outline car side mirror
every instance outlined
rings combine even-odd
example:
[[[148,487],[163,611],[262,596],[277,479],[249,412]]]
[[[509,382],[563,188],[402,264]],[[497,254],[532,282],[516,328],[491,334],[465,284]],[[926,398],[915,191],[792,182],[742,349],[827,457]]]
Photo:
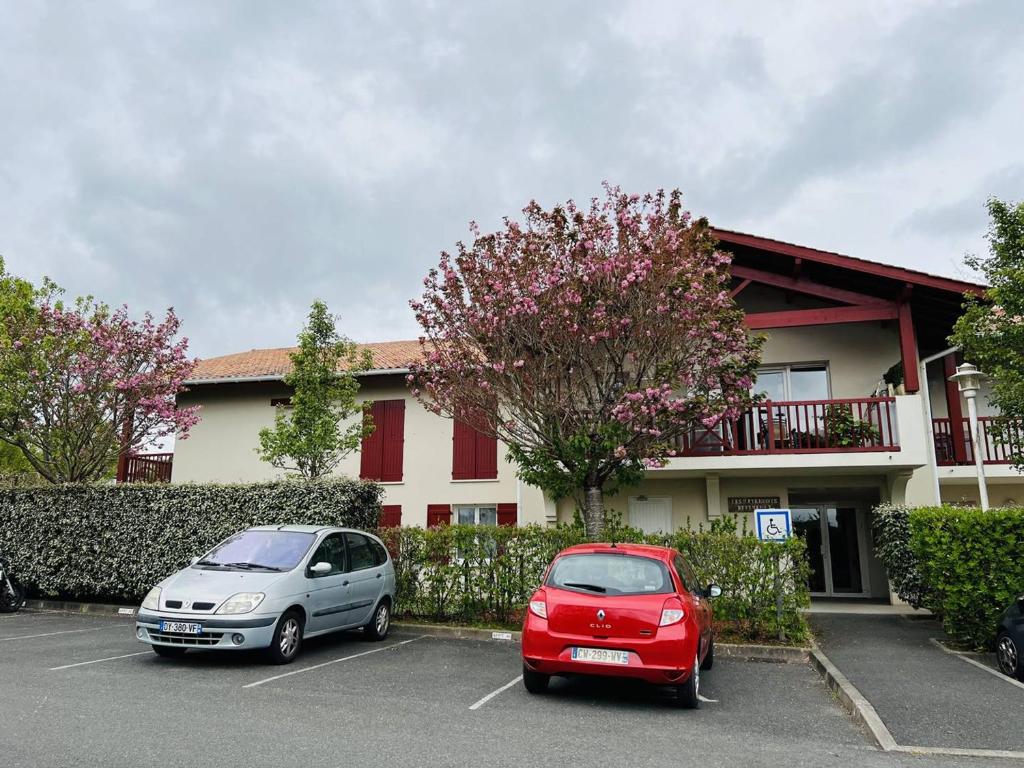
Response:
[[[1017,604],[1019,609],[1022,614],[1024,614],[1024,595],[1020,595],[1017,599]]]
[[[333,569],[330,563],[321,561],[309,567],[310,574],[314,576],[319,576],[328,574]]]
[[[711,598],[715,598],[719,597],[722,593],[721,587],[715,584],[711,584],[706,588],[706,593],[707,597]]]
[[[200,557],[199,556],[195,556],[190,559],[190,566],[193,566],[197,564],[200,559]]]

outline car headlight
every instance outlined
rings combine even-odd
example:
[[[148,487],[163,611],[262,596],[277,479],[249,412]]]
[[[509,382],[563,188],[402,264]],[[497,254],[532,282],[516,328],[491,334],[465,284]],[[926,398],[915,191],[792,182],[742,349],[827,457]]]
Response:
[[[161,593],[161,587],[153,587],[142,601],[141,608],[149,610],[159,610],[159,605]]]
[[[241,614],[251,612],[262,602],[265,597],[265,593],[238,593],[227,599],[216,612],[218,614]]]

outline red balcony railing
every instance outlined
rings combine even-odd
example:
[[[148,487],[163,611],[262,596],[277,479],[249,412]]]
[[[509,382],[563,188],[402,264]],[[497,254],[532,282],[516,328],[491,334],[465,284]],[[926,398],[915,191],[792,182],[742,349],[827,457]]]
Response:
[[[117,483],[131,483],[144,482],[149,483],[170,482],[173,462],[173,453],[153,453],[149,454],[131,454],[121,456],[118,462]]]
[[[795,401],[765,401],[742,413],[738,418],[724,421],[709,429],[699,429],[682,436],[677,446],[681,456],[701,456],[721,454],[740,455],[783,453],[818,453],[858,451],[899,451],[895,399],[888,397]]]
[[[1012,462],[1012,455],[1024,452],[1024,423],[1004,420],[997,417],[979,417],[979,428],[983,462],[987,464],[1008,464]],[[973,442],[971,438],[969,419],[965,417],[961,419],[959,425],[955,425],[950,418],[933,418],[933,425],[936,459],[938,466],[972,465],[975,463]],[[1000,426],[1005,434],[1000,438]]]

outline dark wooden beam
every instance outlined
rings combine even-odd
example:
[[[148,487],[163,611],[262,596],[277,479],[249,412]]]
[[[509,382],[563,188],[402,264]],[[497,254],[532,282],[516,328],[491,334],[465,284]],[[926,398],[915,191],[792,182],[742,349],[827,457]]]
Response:
[[[744,320],[750,329],[764,329],[822,325],[895,319],[900,316],[897,306],[887,305],[862,305],[843,307],[767,312],[747,314]]]
[[[943,358],[944,379],[947,414],[950,420],[950,431],[953,445],[954,457],[957,464],[965,464],[967,454],[964,428],[962,403],[958,385],[955,381],[951,381],[949,377],[956,373],[956,353],[954,352]]]
[[[744,279],[734,288],[730,292],[730,298],[735,298],[739,294],[752,283],[752,279]]]
[[[807,295],[851,305],[873,305],[896,306],[891,300],[818,283],[805,278],[791,277],[757,269],[733,264],[730,269],[731,276]]]
[[[898,310],[901,355],[904,371],[904,383],[907,393],[917,393],[920,388],[918,365],[918,356],[916,335],[913,323],[910,303],[904,301],[899,303]]]

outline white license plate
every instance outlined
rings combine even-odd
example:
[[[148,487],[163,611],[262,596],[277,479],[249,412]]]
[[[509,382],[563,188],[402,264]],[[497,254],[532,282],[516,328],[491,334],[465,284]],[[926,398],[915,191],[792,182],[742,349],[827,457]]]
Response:
[[[629,653],[625,651],[621,651],[604,649],[573,647],[571,653],[572,660],[577,661],[592,662],[610,664],[628,665],[629,661]]]
[[[198,635],[202,633],[202,623],[180,622],[162,620],[160,623],[160,631],[163,632]]]

